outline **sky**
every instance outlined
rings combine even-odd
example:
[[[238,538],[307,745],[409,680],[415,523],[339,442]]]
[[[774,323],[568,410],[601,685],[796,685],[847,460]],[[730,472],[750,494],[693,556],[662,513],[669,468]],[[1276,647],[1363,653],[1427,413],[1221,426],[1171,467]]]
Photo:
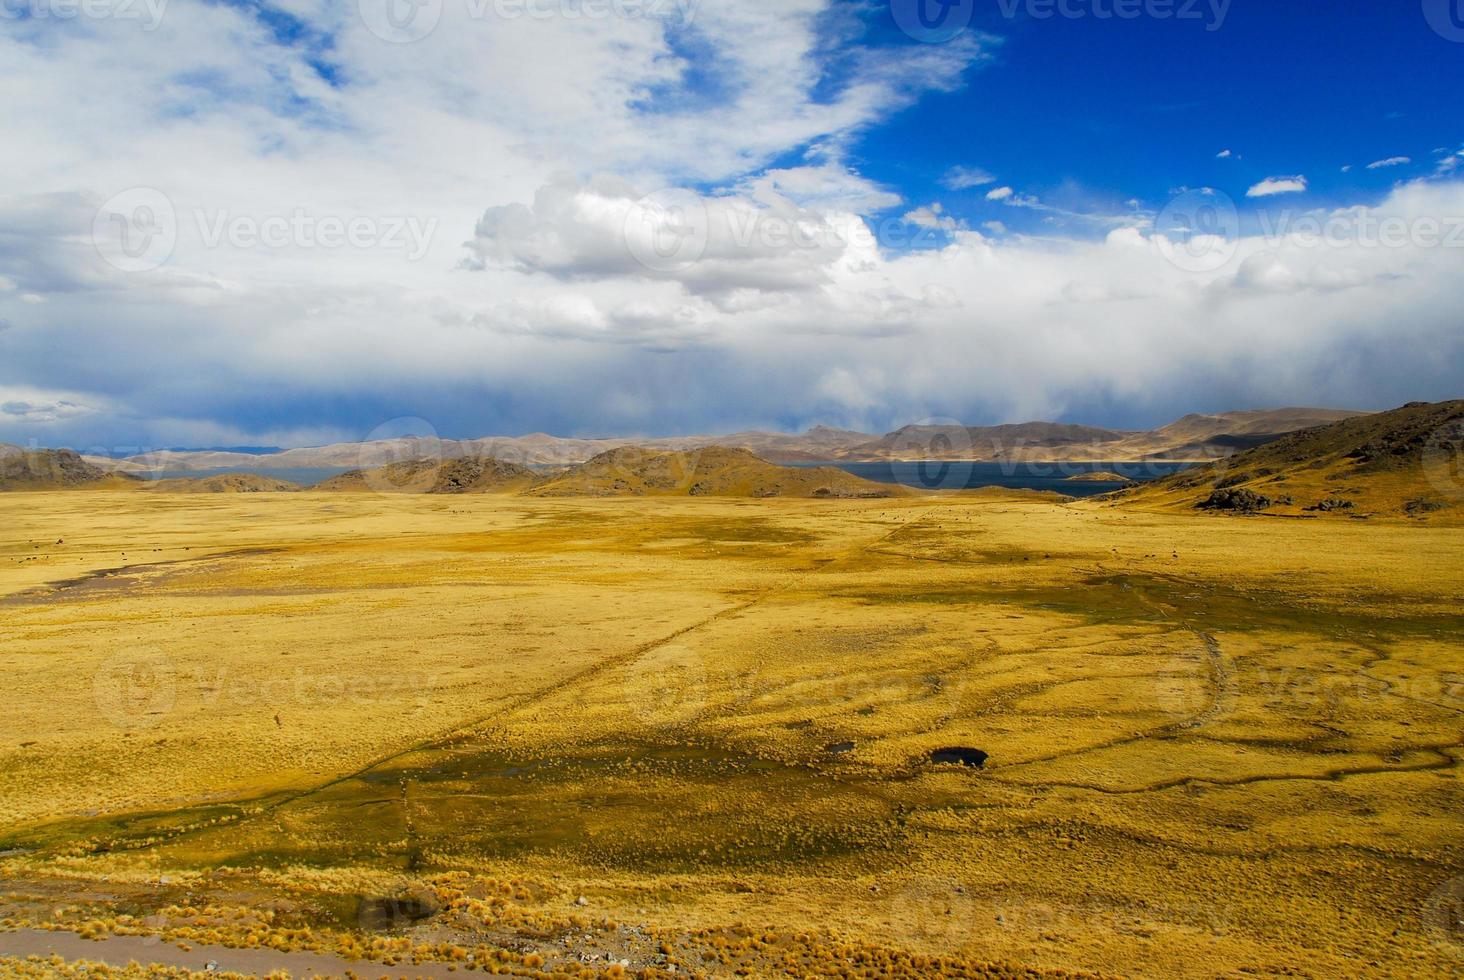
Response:
[[[316,445],[414,431],[459,438],[496,434],[665,435],[832,425],[881,432],[918,420],[986,424],[1039,418],[1142,429],[1194,412],[1304,405],[1367,409],[1464,396],[1464,4],[1451,0],[1325,4],[1307,0],[308,0],[0,0],[0,442],[121,453],[160,447]]]

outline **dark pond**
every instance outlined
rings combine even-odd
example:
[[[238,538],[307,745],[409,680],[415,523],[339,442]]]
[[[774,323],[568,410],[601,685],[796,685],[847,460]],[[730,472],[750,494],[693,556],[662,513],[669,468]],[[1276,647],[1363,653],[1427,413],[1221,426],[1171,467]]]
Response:
[[[938,764],[958,764],[971,767],[979,768],[983,766],[988,757],[987,753],[981,750],[967,747],[949,747],[933,750],[930,754],[931,762]]]

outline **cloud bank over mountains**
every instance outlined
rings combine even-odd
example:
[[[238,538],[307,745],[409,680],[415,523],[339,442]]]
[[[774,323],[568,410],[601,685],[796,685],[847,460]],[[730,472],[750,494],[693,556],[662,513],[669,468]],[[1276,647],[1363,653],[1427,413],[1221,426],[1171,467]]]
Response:
[[[996,40],[971,32],[943,45],[869,44],[860,11],[820,3],[663,5],[638,17],[509,19],[448,3],[433,31],[410,43],[384,41],[352,6],[305,0],[270,9],[174,0],[152,31],[126,20],[14,21],[0,35],[1,118],[16,155],[0,200],[0,441],[82,445],[302,444],[360,437],[394,416],[423,416],[445,436],[524,432],[661,434],[830,423],[880,431],[930,415],[988,422],[1089,412],[1089,422],[1163,420],[1191,409],[1317,402],[1364,408],[1458,392],[1463,242],[1446,227],[1464,220],[1464,185],[1450,173],[1399,184],[1371,208],[1308,210],[1304,179],[1283,198],[1294,210],[1264,228],[1249,217],[1215,236],[1200,221],[1180,240],[1153,200],[1076,238],[974,229],[948,214],[939,193],[1039,201],[967,161],[936,170],[936,193],[888,186],[861,173],[857,141],[925,95],[978,86]]]

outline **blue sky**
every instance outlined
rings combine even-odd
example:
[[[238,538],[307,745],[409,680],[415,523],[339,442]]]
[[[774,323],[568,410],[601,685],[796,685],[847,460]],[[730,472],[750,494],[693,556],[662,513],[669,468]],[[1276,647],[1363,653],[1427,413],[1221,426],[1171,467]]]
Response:
[[[1070,15],[1038,16],[1058,0],[959,0],[938,44],[907,30],[916,2],[687,0],[299,0],[273,2],[97,1],[84,17],[58,18],[57,0],[14,0],[0,21],[0,119],[11,149],[0,199],[0,441],[107,448],[235,444],[288,446],[357,439],[408,416],[453,437],[547,431],[568,435],[709,432],[831,424],[881,431],[926,418],[982,424],[1042,417],[1141,428],[1191,412],[1301,404],[1372,408],[1463,393],[1464,254],[1464,33],[1439,0],[1335,4],[1201,0],[1186,18],[1149,16],[1189,0],[1116,0],[1137,16],[1114,17],[1115,0],[1064,0]]]
[[[976,224],[989,220],[1039,231],[1043,218],[984,200],[993,183],[952,194],[939,180],[955,164],[984,170],[1007,184],[1069,210],[1122,213],[1130,199],[1157,207],[1178,187],[1212,185],[1240,201],[1251,186],[1273,174],[1306,174],[1311,188],[1309,203],[1344,205],[1379,201],[1398,180],[1428,175],[1437,164],[1436,148],[1456,149],[1464,116],[1452,94],[1464,90],[1464,51],[1427,29],[1421,10],[1411,3],[1318,4],[1299,0],[1231,4],[1219,21],[1206,3],[1196,6],[1193,20],[1068,18],[1032,19],[1019,3],[1017,18],[1006,18],[995,1],[977,4],[969,28],[992,38],[988,59],[972,67],[961,89],[927,94],[918,104],[871,129],[852,149],[864,174],[904,190],[907,197],[940,199],[950,213]],[[885,44],[909,44],[885,8],[873,21]],[[1410,156],[1410,163],[1368,171],[1367,164],[1400,156]],[[1068,222],[1068,232],[1082,233],[1083,222]]]

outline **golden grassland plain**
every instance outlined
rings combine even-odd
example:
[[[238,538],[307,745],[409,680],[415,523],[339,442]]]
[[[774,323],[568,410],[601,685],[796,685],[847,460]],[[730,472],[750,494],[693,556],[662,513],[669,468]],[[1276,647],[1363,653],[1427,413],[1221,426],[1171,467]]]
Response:
[[[1464,752],[1464,531],[1449,523],[1241,518],[1135,510],[1001,493],[882,500],[542,499],[488,495],[166,495],[80,491],[0,495],[0,663],[8,702],[0,726],[0,913],[10,929],[160,937],[159,963],[203,943],[299,950],[355,962],[362,976],[467,969],[506,973],[889,975],[1456,975],[1464,966],[1464,815],[1459,761]],[[960,746],[987,753],[982,768],[932,763],[931,752]],[[83,975],[76,966],[9,960],[16,975]]]

